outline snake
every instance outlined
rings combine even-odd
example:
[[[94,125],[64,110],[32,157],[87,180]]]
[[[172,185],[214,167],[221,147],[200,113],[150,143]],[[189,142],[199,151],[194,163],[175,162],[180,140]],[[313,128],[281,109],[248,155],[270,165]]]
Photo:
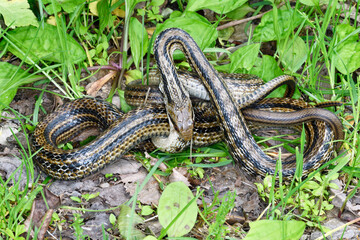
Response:
[[[289,84],[285,92],[283,98],[274,98],[263,101],[259,100],[256,104],[250,104],[243,108],[246,120],[250,121],[254,124],[284,126],[288,126],[294,124],[298,124],[312,120],[324,121],[331,126],[334,135],[334,139],[338,140],[343,138],[341,123],[335,115],[331,112],[322,108],[342,105],[342,103],[334,101],[330,101],[318,104],[313,106],[301,100],[295,100],[291,98],[295,90],[293,85]],[[161,80],[160,72],[157,69],[149,70],[147,83],[143,85],[143,80],[136,80],[127,84],[124,95],[126,102],[130,105],[138,107],[147,104],[164,104],[165,100],[161,91],[158,86]],[[247,95],[256,91],[260,86],[264,85],[264,81],[255,75],[247,74],[237,74],[219,73],[225,81],[228,87],[232,89],[231,92],[239,105]],[[185,88],[190,93],[193,102],[209,100],[209,95],[196,74],[189,72],[178,70],[177,76]],[[152,143],[156,148],[166,152],[178,152],[189,146],[190,143],[179,136],[175,135],[173,140],[168,137],[164,137],[162,142],[156,138],[152,138]],[[206,116],[215,115],[214,111],[210,109]],[[207,141],[215,142],[208,139],[212,136],[208,136],[207,140],[201,146],[206,145]],[[203,121],[200,117],[196,116],[196,122]],[[316,110],[301,110],[307,108],[313,108],[316,107]],[[313,133],[309,133],[307,137],[314,138]],[[218,132],[212,131],[212,135],[218,136]],[[336,148],[340,148],[340,142],[337,142]],[[294,112],[292,113],[281,114],[281,112]],[[150,144],[147,149],[154,149]],[[215,125],[215,122],[211,122],[210,125]],[[200,116],[207,120],[207,118],[202,115]],[[211,108],[211,104],[206,106]],[[200,146],[197,142],[196,146]],[[268,112],[261,112],[260,110]]]
[[[35,163],[47,174],[57,179],[72,180],[85,177],[103,168],[144,140],[159,136],[167,136],[172,123],[169,119],[166,104],[151,105],[144,105],[125,114],[120,113],[112,104],[97,99],[83,98],[65,104],[52,113],[46,116],[44,120],[37,125],[31,139],[32,150],[36,153],[34,157]],[[297,100],[286,98],[271,100],[259,98],[272,90],[270,86],[258,86],[259,92],[247,94],[239,103],[244,105],[241,114],[239,104],[234,100],[230,92],[227,97],[235,104],[235,108],[238,112],[238,122],[245,121],[243,114],[256,122],[266,122],[268,113],[257,113],[267,108],[276,111],[282,111],[286,110],[291,112],[273,112],[280,124],[286,125],[303,121],[310,121],[306,125],[307,130],[311,135],[308,139],[308,146],[304,156],[306,160],[304,166],[304,173],[311,171],[329,159],[332,151],[332,139],[342,139],[342,132],[341,123],[333,113],[324,109],[315,108],[308,104],[301,105]],[[217,141],[225,140],[235,161],[239,162],[251,173],[255,172],[261,175],[274,172],[274,165],[276,161],[267,156],[259,160],[255,159],[249,153],[250,159],[246,160],[246,151],[233,149],[241,147],[231,132],[235,124],[222,123],[232,117],[233,111],[220,109],[224,99],[222,93],[228,91],[227,87],[221,89],[215,87],[215,93],[208,90],[211,103],[198,102],[192,103],[194,118],[194,126],[191,137],[195,145],[210,144]],[[216,73],[214,69],[207,73],[209,68],[200,49],[188,34],[178,29],[170,29],[160,34],[155,44],[155,49],[162,47],[161,42],[169,44],[169,39],[180,45],[185,49],[191,49],[188,59],[198,58],[200,62],[194,61],[193,65],[200,76],[201,81],[212,81],[208,75]],[[58,144],[76,136],[86,129],[94,127],[100,128],[101,133],[94,141],[80,148],[69,150],[58,149]],[[283,171],[285,177],[294,174],[294,159],[290,159],[284,165]],[[252,143],[249,130],[244,122],[239,133],[248,137],[244,144]],[[282,85],[284,81],[279,81],[271,86]],[[221,77],[215,77],[216,81],[222,82]],[[205,65],[204,69],[199,67],[199,62]],[[242,154],[244,156],[243,160],[239,160],[238,156]],[[214,122],[218,126],[209,126]],[[210,88],[207,82],[204,87]],[[229,105],[225,107],[235,109]],[[291,114],[284,118],[284,114]],[[220,97],[220,102],[215,98]],[[252,99],[249,104],[247,99]],[[212,115],[207,113],[212,110]],[[250,150],[255,148],[251,145]],[[285,119],[281,124],[281,119]],[[208,140],[210,135],[212,140]],[[174,40],[171,36],[175,36]],[[280,118],[278,114],[282,114]]]
[[[159,86],[164,95],[166,108],[170,119],[173,124],[178,124],[177,129],[185,131],[185,135],[191,132],[186,129],[192,121],[188,105],[192,105],[188,94],[183,94],[177,77],[175,65],[172,60],[172,55],[175,50],[181,50],[196,73],[209,94],[210,100],[214,108],[224,134],[224,138],[233,159],[249,173],[257,173],[261,175],[270,174],[274,174],[276,161],[265,154],[263,150],[257,144],[252,136],[241,111],[243,107],[248,106],[264,98],[270,92],[274,90],[270,85],[272,84],[275,88],[280,84],[294,80],[286,77],[279,77],[261,86],[254,92],[245,96],[239,105],[232,95],[226,83],[206,58],[202,51],[191,36],[183,30],[176,28],[163,30],[158,36],[154,45],[154,55],[157,62],[157,66],[161,74],[161,82]],[[307,173],[313,168],[319,167],[323,161],[316,159],[311,159],[308,165],[304,166],[303,172]],[[286,177],[290,177],[294,175],[296,168],[282,168],[282,176]],[[181,96],[183,100],[172,103],[172,99],[167,99],[167,90],[174,95]],[[326,160],[329,152],[323,148],[319,148],[319,151],[323,153]],[[178,113],[177,115],[171,114],[174,112]]]

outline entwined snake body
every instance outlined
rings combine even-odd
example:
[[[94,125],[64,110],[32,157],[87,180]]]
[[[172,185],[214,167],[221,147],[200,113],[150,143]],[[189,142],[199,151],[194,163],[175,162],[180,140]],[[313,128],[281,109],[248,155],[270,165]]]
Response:
[[[276,111],[296,111],[281,120],[274,112],[274,119],[280,124],[298,123],[302,121],[311,121],[306,124],[308,135],[308,144],[304,156],[304,170],[305,174],[320,165],[330,157],[332,149],[331,142],[336,134],[335,139],[342,139],[341,123],[334,114],[326,110],[314,108],[304,102],[287,98],[271,100],[269,99],[259,100],[279,85],[285,84],[292,85],[291,80],[281,79],[258,87],[256,91],[236,100],[232,96],[226,85],[206,59],[196,44],[188,34],[178,29],[168,29],[160,34],[155,44],[154,51],[163,79],[170,78],[177,78],[176,71],[171,57],[173,50],[179,47],[183,50],[209,93],[210,98],[215,109],[215,115],[208,103],[191,103],[184,88],[171,89],[175,84],[162,83],[161,87],[163,91],[174,91],[165,98],[166,110],[163,105],[145,105],[122,115],[110,104],[99,100],[89,99],[80,99],[66,104],[53,113],[49,115],[36,127],[32,139],[32,149],[38,152],[34,158],[38,166],[46,173],[56,178],[70,180],[84,177],[102,168],[132,148],[143,140],[158,136],[167,136],[171,125],[175,125],[184,141],[188,141],[192,138],[195,145],[210,144],[225,138],[234,159],[246,168],[250,172],[255,172],[262,175],[274,172],[276,161],[267,156],[256,143],[253,139],[242,115],[240,109],[255,103],[252,108],[243,111],[249,119],[265,123],[269,120],[268,114],[262,114],[257,112],[256,106],[261,109],[270,109]],[[63,150],[56,147],[61,142],[70,139],[89,127],[100,127],[103,131],[98,138],[89,144],[78,149],[70,150]],[[293,176],[295,169],[295,159],[289,159],[283,163],[283,177]],[[178,125],[176,118],[170,125],[168,117],[170,111],[176,113],[175,118],[183,117]],[[302,113],[296,112],[300,109],[304,109]],[[180,107],[171,104],[180,103]],[[181,102],[175,101],[177,97]],[[194,112],[195,117],[190,116]]]

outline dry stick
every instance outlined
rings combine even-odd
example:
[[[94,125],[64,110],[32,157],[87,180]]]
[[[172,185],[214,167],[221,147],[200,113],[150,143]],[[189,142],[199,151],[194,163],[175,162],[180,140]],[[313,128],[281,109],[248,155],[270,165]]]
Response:
[[[271,11],[272,11],[272,9],[270,10],[265,12],[245,19],[237,20],[233,21],[217,27],[216,29],[218,30],[222,30],[239,24],[254,20],[255,19],[261,18],[263,15]],[[277,8],[278,8],[285,4],[286,3],[282,3],[277,6]]]
[[[318,240],[324,239],[328,236],[332,234],[337,231],[341,230],[341,229],[346,227],[350,225],[360,221],[360,218],[357,218],[349,222],[334,229],[333,229],[325,234],[326,235],[316,238],[316,240]]]

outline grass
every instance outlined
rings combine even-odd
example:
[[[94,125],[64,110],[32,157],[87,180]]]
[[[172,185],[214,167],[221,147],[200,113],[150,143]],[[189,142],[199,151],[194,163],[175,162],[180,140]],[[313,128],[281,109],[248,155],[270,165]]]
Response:
[[[262,2],[252,6],[255,10],[254,15],[258,14],[261,8],[269,4],[273,11],[263,16],[260,20],[263,27],[260,31],[248,22],[247,26],[252,33],[240,46],[225,40],[221,50],[211,42],[205,43],[217,32],[213,24],[228,21],[227,14],[220,9],[226,5],[212,7],[218,19],[215,23],[204,19],[198,13],[186,12],[187,6],[191,3],[177,0],[178,8],[186,13],[178,18],[178,12],[172,12],[172,19],[177,22],[181,21],[194,38],[203,41],[204,50],[212,63],[222,63],[217,69],[232,70],[237,72],[256,74],[265,80],[270,80],[279,72],[296,76],[303,97],[315,102],[323,102],[328,100],[343,101],[344,105],[333,110],[343,123],[345,134],[342,151],[335,154],[334,158],[304,179],[299,172],[291,184],[271,176],[257,184],[259,194],[268,204],[264,217],[268,219],[289,221],[293,220],[305,222],[308,227],[316,227],[320,229],[325,217],[324,213],[332,206],[327,188],[332,187],[331,180],[341,177],[345,184],[344,192],[349,192],[346,201],[350,200],[358,191],[360,172],[359,129],[360,104],[358,100],[360,89],[360,77],[354,73],[356,65],[360,60],[358,55],[354,55],[352,61],[347,62],[348,48],[357,49],[359,32],[358,23],[350,20],[350,11],[337,1],[329,1],[329,7],[307,5],[298,1],[293,5],[286,1],[282,9],[273,4]],[[160,15],[157,11],[161,1],[148,1],[142,9],[148,15],[141,15],[141,9],[134,10],[140,1],[125,1],[126,8],[118,2],[111,6],[104,1],[99,9],[103,14],[98,17],[93,14],[88,3],[78,4],[71,12],[62,11],[62,15],[50,14],[56,22],[54,38],[59,39],[55,45],[59,55],[56,60],[49,61],[46,57],[54,54],[44,48],[45,57],[39,61],[34,58],[31,49],[38,44],[35,39],[27,43],[18,41],[19,35],[13,35],[9,29],[1,29],[2,46],[11,53],[0,53],[3,59],[17,51],[20,65],[31,73],[23,83],[36,82],[25,87],[39,92],[33,115],[24,116],[14,110],[0,106],[2,110],[9,112],[13,119],[21,123],[20,131],[25,134],[27,147],[22,146],[19,140],[14,136],[19,146],[22,164],[6,181],[0,178],[0,238],[11,239],[24,239],[30,235],[24,223],[31,210],[32,203],[36,196],[42,192],[47,182],[35,177],[32,157],[35,153],[31,152],[29,144],[29,133],[39,121],[39,115],[45,112],[42,106],[42,98],[45,91],[71,100],[86,95],[82,82],[90,77],[82,73],[82,69],[97,69],[98,65],[107,65],[103,68],[119,71],[119,78],[114,80],[109,96],[110,100],[122,84],[125,76],[129,77],[131,71],[142,75],[142,69],[149,69],[151,57],[151,49],[154,37],[145,40],[144,33],[151,32],[151,26],[164,27],[172,27],[170,20],[165,20],[162,24]],[[136,200],[138,195],[153,174],[158,172],[158,166],[164,161],[169,168],[167,175],[175,166],[186,165],[193,177],[204,178],[205,168],[218,167],[228,163],[226,148],[222,144],[192,152],[188,151],[172,155],[161,153],[154,154],[159,160],[154,166],[150,166],[149,162],[143,161],[149,172],[144,182],[139,185],[135,194],[127,203],[131,210],[130,215],[135,218]],[[201,221],[208,227],[207,237],[216,236],[223,238],[230,232],[228,227],[224,225],[226,214],[232,210],[234,193],[228,192],[221,202],[216,191],[213,203],[200,209]],[[276,50],[270,58],[254,47],[248,56],[231,57],[234,48],[239,48],[258,43],[264,44],[269,41],[277,42]],[[83,218],[81,212],[77,212],[71,225],[78,239],[84,238],[81,226]],[[77,54],[74,47],[68,39],[69,36],[81,43],[81,51]],[[297,165],[301,168],[303,147],[297,150]],[[142,29],[134,29],[130,21],[138,21],[135,16],[141,20]],[[12,77],[0,74],[1,79],[15,79],[17,72],[10,72]],[[45,24],[44,12],[33,10],[41,15],[39,26]],[[180,54],[176,63],[180,66],[187,66]],[[129,43],[127,39],[135,39],[130,34],[141,36],[139,41]],[[114,12],[119,7],[125,12],[125,18]],[[359,3],[355,3],[353,7],[358,18]],[[25,188],[20,188],[20,179],[26,179]],[[71,60],[76,54],[83,60],[77,62]],[[209,159],[220,158],[220,163],[208,162]],[[14,91],[14,88],[4,89],[0,88],[1,92]],[[130,239],[132,227],[127,230],[126,236]],[[236,67],[229,65],[229,59],[237,63]],[[120,54],[118,62],[114,62],[116,54]],[[328,166],[330,170],[325,173],[320,172]],[[38,87],[40,83],[47,86],[43,89]],[[40,9],[47,4],[40,1]],[[284,21],[285,13],[290,17]],[[40,34],[38,28],[33,34]],[[303,137],[295,141],[303,142]],[[104,229],[104,239],[108,237]],[[51,225],[56,227],[55,219]],[[17,86],[14,80],[11,86]],[[238,236],[242,236],[243,232],[238,232]],[[325,84],[320,85],[320,78]],[[51,9],[56,12],[54,4]],[[108,47],[114,52],[108,52]],[[33,76],[37,78],[30,81]]]

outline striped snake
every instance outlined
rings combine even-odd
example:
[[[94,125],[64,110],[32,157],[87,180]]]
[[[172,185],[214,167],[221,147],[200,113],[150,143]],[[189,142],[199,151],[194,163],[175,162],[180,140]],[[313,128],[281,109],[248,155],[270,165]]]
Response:
[[[290,98],[294,91],[294,86],[290,84],[284,94],[284,98],[279,98],[263,100],[243,109],[243,112],[247,121],[252,121],[253,124],[272,125],[281,126],[298,125],[311,120],[316,120],[324,121],[331,126],[335,139],[342,139],[343,136],[341,124],[337,117],[332,113],[321,108],[342,105],[338,102],[329,102],[318,104],[313,106],[303,101]],[[139,107],[145,104],[164,104],[164,100],[163,95],[158,87],[161,77],[158,70],[150,70],[147,85],[142,84],[142,80],[136,80],[131,82],[126,86],[125,95],[126,102],[130,105]],[[263,80],[254,75],[244,74],[229,74],[219,73],[225,81],[236,101],[240,105],[243,98],[255,91],[264,84]],[[193,102],[196,101],[209,100],[209,95],[197,76],[191,73],[179,70],[177,75],[180,81],[192,97]],[[178,152],[189,146],[189,142],[185,141],[179,135],[172,144],[170,137],[165,137],[162,142],[156,139],[152,138],[152,142],[158,149],[168,152]],[[218,137],[218,133],[211,132],[204,143],[200,144],[196,141],[195,146],[205,145],[208,141],[215,142],[209,139],[213,135]],[[217,114],[210,108],[206,116],[200,115],[204,119],[208,116]],[[199,124],[198,122],[203,120],[196,116],[195,119],[195,124]],[[309,138],[315,138],[314,133],[309,131]],[[317,106],[317,109],[308,110],[300,110],[307,108],[312,108]],[[283,114],[280,112],[292,112],[297,111],[291,114],[287,113]],[[219,124],[212,122],[211,126]],[[268,111],[265,113],[260,111]],[[318,127],[320,131],[322,127]],[[340,147],[338,142],[337,147]]]
[[[239,162],[250,172],[255,172],[260,174],[273,173],[276,161],[267,156],[256,143],[252,137],[245,121],[243,114],[250,120],[262,123],[268,123],[274,120],[277,125],[285,125],[298,124],[302,121],[310,121],[305,126],[307,132],[308,142],[304,157],[304,174],[317,167],[329,158],[332,150],[331,140],[342,138],[342,130],[341,123],[333,113],[323,109],[314,108],[305,102],[288,98],[276,99],[261,99],[279,85],[285,84],[292,85],[291,81],[283,80],[261,85],[253,92],[246,95],[235,101],[222,79],[211,66],[190,36],[178,29],[169,29],[161,33],[157,39],[154,52],[162,75],[168,77],[169,72],[164,70],[164,66],[160,62],[165,60],[159,59],[159,53],[169,56],[165,67],[169,67],[173,75],[175,69],[171,59],[172,51],[180,46],[205,85],[212,103],[202,102],[191,102],[190,114],[183,111],[185,117],[190,117],[189,121],[185,120],[185,128],[179,126],[179,130],[185,129],[185,133],[181,136],[186,142],[188,139],[186,127],[193,124],[193,129],[190,134],[195,146],[209,144],[225,139],[234,159]],[[49,115],[41,122],[37,126],[32,137],[32,150],[37,153],[34,157],[35,163],[47,174],[55,178],[68,180],[81,178],[95,172],[136,146],[139,142],[158,136],[167,136],[171,125],[177,122],[168,118],[168,108],[162,104],[154,105],[144,105],[125,114],[120,113],[114,106],[104,101],[87,98],[83,98],[65,104]],[[64,150],[57,148],[58,144],[73,138],[87,128],[100,128],[101,133],[94,141],[80,148],[71,150]],[[283,163],[283,173],[285,177],[293,175],[295,161],[292,157]],[[275,111],[289,111],[289,113],[283,112],[263,113],[264,109]],[[170,97],[165,102],[174,99]],[[164,90],[164,84],[160,87]]]

